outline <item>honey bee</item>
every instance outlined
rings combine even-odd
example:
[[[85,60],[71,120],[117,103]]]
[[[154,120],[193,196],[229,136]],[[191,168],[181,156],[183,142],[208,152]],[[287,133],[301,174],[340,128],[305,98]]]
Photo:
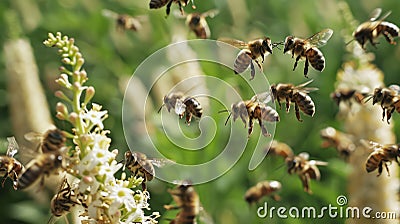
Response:
[[[141,23],[139,19],[126,14],[119,14],[107,9],[103,9],[105,10],[102,10],[102,14],[106,17],[110,18],[116,21],[116,26],[119,31],[127,30],[138,31],[140,28],[141,30]]]
[[[293,157],[287,157],[285,162],[288,168],[288,172],[289,174],[293,174],[294,173],[299,175],[301,181],[304,188],[304,191],[310,194],[312,194],[312,192],[309,185],[310,179],[314,179],[319,180],[320,178],[320,172],[317,166],[320,165],[326,166],[329,163],[320,161],[313,160],[309,160],[309,154],[305,152],[303,152],[298,155]]]
[[[285,143],[276,141],[277,140],[273,140],[269,149],[268,153],[272,153],[270,154],[275,155],[281,156],[285,159],[288,157],[293,157],[294,155],[293,151],[291,147]]]
[[[125,162],[124,169],[127,168],[131,171],[133,176],[138,176],[143,178],[142,185],[142,189],[145,190],[147,189],[146,184],[147,181],[151,181],[154,177],[155,175],[155,171],[154,166],[161,167],[167,164],[169,160],[159,159],[149,159],[144,153],[127,151],[126,153],[125,151]]]
[[[277,181],[263,181],[256,184],[256,185],[252,187],[247,190],[244,197],[248,204],[250,204],[258,202],[261,198],[265,196],[269,196],[275,200],[275,201],[279,201],[280,197],[276,194],[281,188],[281,183]]]
[[[179,115],[180,119],[182,119],[185,115],[187,124],[190,125],[191,121],[193,117],[201,118],[203,111],[203,110],[199,102],[196,98],[188,96],[184,96],[184,94],[180,92],[173,92],[163,97],[163,104],[158,111],[159,113],[164,105],[166,107],[169,113],[171,109],[174,109],[176,114]]]
[[[186,24],[189,26],[190,30],[194,32],[197,37],[197,38],[206,39],[210,37],[210,30],[206,20],[206,16],[212,18],[216,15],[218,14],[218,10],[210,10],[204,13],[192,13],[186,16]]]
[[[54,223],[54,218],[64,216],[68,224],[67,219],[65,215],[69,213],[71,210],[71,208],[75,206],[80,204],[75,193],[72,189],[66,178],[64,178],[59,190],[53,197],[51,201],[51,210],[52,216],[49,221],[48,223]]]
[[[352,103],[352,101],[354,101],[357,103],[362,104],[364,99],[368,96],[368,93],[357,91],[359,90],[351,89],[339,89],[334,92],[330,94],[331,99],[339,106],[341,102],[346,102],[350,107]]]
[[[320,133],[322,139],[324,140],[321,146],[325,148],[330,147],[334,147],[339,152],[340,156],[344,158],[345,161],[349,161],[349,158],[351,154],[355,151],[356,147],[356,145],[354,144],[352,136],[348,134],[341,132],[337,130],[332,127],[328,127],[326,128],[321,130]]]
[[[180,211],[174,219],[169,223],[174,224],[197,224],[197,216],[205,222],[202,223],[206,223],[210,224],[213,223],[212,220],[201,205],[199,196],[192,185],[186,181],[184,181],[175,188],[173,189],[168,189],[168,191],[171,195],[176,205],[164,205],[165,210],[180,209]]]
[[[167,17],[170,13],[170,9],[173,2],[174,3],[178,4],[179,8],[180,11],[182,15],[184,14],[183,7],[187,5],[189,2],[189,0],[151,0],[149,4],[150,9],[157,9],[166,6],[166,15]],[[197,7],[193,4],[193,0],[191,0],[193,9]]]
[[[378,172],[377,176],[380,176],[383,170],[383,166],[385,166],[385,168],[388,174],[389,177],[390,175],[389,169],[387,164],[393,162],[391,161],[396,161],[400,167],[400,161],[399,163],[398,157],[400,157],[400,144],[382,144],[375,142],[371,141],[361,140],[361,141],[366,147],[374,150],[368,157],[366,163],[365,162],[366,167],[366,171],[369,173],[372,172],[378,168]]]
[[[26,165],[26,170],[19,177],[17,183],[17,189],[24,189],[30,186],[40,178],[40,186],[43,186],[44,182],[44,176],[49,175],[56,172],[58,169],[62,167],[64,159],[63,160],[63,155],[66,148],[65,146],[66,138],[65,134],[61,130],[57,129],[51,129],[45,133],[41,142],[40,147],[42,154],[39,154],[36,158],[32,160]],[[28,134],[24,137],[30,138],[33,134]]]
[[[305,60],[304,72],[304,76],[307,78],[309,63],[316,70],[322,72],[325,66],[325,59],[323,53],[317,48],[324,46],[331,37],[334,31],[330,29],[325,29],[317,33],[306,39],[296,38],[298,37],[290,36],[286,37],[284,47],[284,53],[288,53],[292,55],[292,58],[296,57],[294,66],[293,71],[296,69],[299,60]]]
[[[313,80],[308,81],[308,82],[295,86],[292,84],[280,84],[282,83],[276,84],[271,85],[270,90],[273,96],[273,99],[278,102],[280,109],[281,107],[281,101],[286,100],[286,112],[289,112],[291,102],[295,103],[295,112],[297,120],[301,122],[304,121],[300,117],[300,110],[307,115],[312,117],[315,112],[315,105],[308,93],[312,91],[318,90],[318,88],[306,88],[304,87],[313,81]]]
[[[375,88],[374,92],[372,96],[373,101],[373,105],[377,103],[380,103],[381,107],[383,110],[382,117],[382,121],[384,121],[385,115],[386,113],[386,119],[388,124],[390,123],[389,121],[392,115],[392,114],[395,110],[400,113],[400,86],[396,85],[391,85],[387,88],[383,88],[381,87]]]
[[[376,49],[376,45],[378,42],[373,41],[378,38],[381,34],[385,37],[386,41],[395,46],[396,42],[392,39],[399,36],[399,27],[392,23],[383,20],[389,16],[391,12],[387,12],[384,16],[379,19],[378,18],[381,14],[382,10],[381,8],[377,8],[371,13],[369,21],[367,21],[358,26],[352,35],[356,41],[360,44],[363,49],[365,49],[365,45],[368,40]]]
[[[219,41],[225,42],[241,49],[242,49],[238,54],[234,62],[234,70],[235,74],[243,73],[250,65],[251,71],[251,76],[250,80],[254,79],[255,75],[255,71],[254,66],[252,62],[254,61],[262,72],[262,64],[266,56],[273,53],[272,48],[273,50],[273,45],[270,38],[265,37],[262,39],[258,39],[246,42],[239,40],[230,39],[224,38],[220,38]]]
[[[8,147],[7,150],[6,155],[0,156],[0,173],[4,173],[2,180],[2,187],[4,187],[5,182],[7,178],[9,178],[14,181],[13,182],[13,186],[16,191],[17,187],[17,180],[19,175],[23,172],[24,172],[24,167],[19,161],[14,158],[14,155],[18,152],[19,148],[19,147],[14,137],[8,137],[7,139],[8,143]]]
[[[257,120],[261,128],[263,136],[269,136],[271,135],[266,128],[263,121],[270,122],[277,122],[280,120],[279,115],[272,107],[266,105],[272,98],[266,93],[257,95],[253,96],[250,100],[242,101],[235,103],[231,105],[231,111],[224,125],[226,125],[231,115],[233,116],[233,121],[236,121],[237,118],[240,117],[246,127],[247,121],[249,125],[248,130],[248,136],[250,136],[253,130],[253,120]],[[263,97],[266,100],[262,100]]]

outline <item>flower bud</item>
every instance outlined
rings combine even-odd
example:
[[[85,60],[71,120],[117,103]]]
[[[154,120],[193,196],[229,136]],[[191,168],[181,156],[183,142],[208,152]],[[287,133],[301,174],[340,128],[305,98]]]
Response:
[[[93,97],[95,93],[95,90],[93,86],[89,86],[86,90],[85,98],[83,104],[85,105],[89,104],[88,103]]]

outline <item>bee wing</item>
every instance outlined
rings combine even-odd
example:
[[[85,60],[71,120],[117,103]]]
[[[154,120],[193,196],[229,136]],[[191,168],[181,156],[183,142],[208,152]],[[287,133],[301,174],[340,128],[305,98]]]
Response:
[[[184,104],[182,99],[177,99],[176,101],[175,108],[175,112],[177,115],[181,115],[185,112],[186,108],[186,105]]]
[[[308,160],[309,158],[309,153],[305,152],[302,152],[298,154],[298,156],[305,160]]]
[[[309,163],[311,165],[323,166],[327,166],[328,164],[328,162],[321,161],[315,160],[310,160]]]
[[[7,137],[8,144],[7,151],[6,155],[10,157],[12,157],[18,152],[19,148],[19,147],[15,139],[15,137]]]
[[[115,12],[108,9],[103,9],[102,11],[102,15],[105,17],[113,19],[117,19],[118,17],[118,13]]]
[[[369,20],[372,22],[376,20],[377,20],[380,15],[382,11],[382,10],[381,8],[377,8],[375,9],[371,12],[369,16]]]
[[[183,19],[188,18],[186,17],[190,15],[186,15],[182,14],[179,10],[173,10],[173,12],[172,13],[174,17],[179,19]]]
[[[218,38],[218,41],[220,41],[234,46],[242,49],[247,48],[248,48],[248,44],[246,42],[239,40],[227,38]]]
[[[400,95],[400,86],[393,84],[388,87],[388,88],[397,92],[398,95]]]
[[[208,213],[207,212],[201,204],[200,203],[199,214],[199,218],[201,222],[201,223],[208,224],[214,224],[214,222],[210,214]]]
[[[217,9],[213,9],[208,11],[207,11],[201,14],[203,17],[208,17],[212,18],[219,14],[219,10]]]
[[[173,163],[176,163],[171,160],[159,158],[152,158],[154,159],[150,159],[150,162],[155,166],[160,168],[165,166],[175,164]]]
[[[251,99],[251,101],[255,102],[257,101],[261,103],[266,104],[272,100],[272,97],[270,92],[268,91],[266,92],[261,93],[254,95]]]
[[[364,139],[360,139],[360,143],[365,147],[369,149],[377,150],[378,149],[383,148],[383,145],[379,143],[373,141],[369,141]]]
[[[310,80],[295,87],[297,89],[310,89],[308,90],[313,91],[318,90],[318,88],[313,87],[307,88],[303,88],[306,86],[312,82],[313,82],[313,79]]]
[[[309,44],[313,46],[320,47],[324,46],[331,37],[333,33],[333,30],[328,28],[317,33],[306,39],[309,43]]]

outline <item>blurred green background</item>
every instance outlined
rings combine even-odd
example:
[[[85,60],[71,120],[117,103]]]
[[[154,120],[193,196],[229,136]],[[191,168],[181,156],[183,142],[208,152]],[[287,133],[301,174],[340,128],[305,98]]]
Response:
[[[251,1],[239,0],[215,0],[211,1],[195,1],[197,9],[193,10],[190,5],[184,8],[187,13],[195,11],[203,12],[212,9],[219,9],[219,13],[215,18],[207,19],[211,32],[211,38],[228,37],[245,40],[268,36],[274,41],[283,41],[286,36],[293,35],[307,37],[325,28],[330,28],[334,30],[333,36],[326,46],[321,49],[326,59],[326,68],[321,74],[310,68],[309,75],[315,81],[309,86],[318,87],[319,91],[311,94],[317,108],[314,118],[303,116],[304,122],[298,123],[292,110],[289,114],[279,111],[281,119],[276,128],[275,139],[283,141],[292,146],[296,153],[306,151],[310,153],[311,158],[329,162],[329,166],[320,168],[322,177],[320,182],[311,181],[312,196],[303,191],[300,180],[294,175],[288,175],[282,159],[268,157],[254,172],[247,169],[252,150],[248,150],[234,167],[222,177],[209,183],[196,186],[205,210],[211,215],[215,223],[264,223],[268,221],[256,217],[257,205],[248,206],[243,199],[244,191],[258,182],[267,179],[274,179],[282,182],[281,201],[276,202],[268,198],[263,198],[258,205],[267,200],[270,206],[299,207],[336,205],[336,197],[346,193],[346,178],[350,167],[338,157],[335,149],[321,149],[319,131],[329,125],[341,129],[341,122],[336,120],[337,106],[329,99],[329,94],[334,91],[336,74],[346,59],[345,43],[350,40],[344,40],[340,32],[348,32],[348,27],[338,10],[339,1],[331,0],[312,1],[266,0]],[[127,149],[122,127],[121,114],[124,92],[121,83],[129,79],[139,64],[148,56],[171,42],[176,32],[180,32],[188,39],[196,38],[185,25],[184,20],[175,17],[173,13],[165,19],[165,8],[154,10],[148,8],[149,0],[83,0],[2,0],[0,4],[0,25],[3,29],[0,35],[0,43],[5,43],[8,39],[19,37],[28,38],[33,48],[41,79],[50,107],[51,113],[55,115],[55,105],[58,101],[53,94],[56,88],[54,81],[58,74],[59,58],[54,50],[46,48],[42,43],[48,32],[60,32],[74,38],[86,60],[85,68],[89,75],[89,84],[95,86],[97,91],[93,101],[102,104],[109,112],[109,117],[105,123],[106,129],[111,130],[112,148]],[[8,180],[6,186],[0,189],[0,223],[46,223],[50,215],[48,204],[39,204],[29,199],[25,193],[15,192]],[[306,81],[302,73],[304,63],[300,63],[295,72],[291,72],[294,61],[288,55],[284,55],[276,48],[274,54],[265,60],[264,71],[270,83],[287,82],[298,84]],[[384,73],[386,85],[398,83],[400,47],[389,45],[382,37],[377,50],[370,48],[376,55],[374,62]],[[400,1],[388,1],[370,0],[356,1],[347,1],[355,19],[361,22],[367,20],[369,14],[374,8],[381,7],[384,11],[393,10],[387,20],[398,24],[400,19]],[[0,60],[0,128],[0,136],[3,138],[14,135],[9,117],[9,97],[7,91],[4,58],[2,53]],[[167,223],[166,219],[175,217],[176,212],[165,212],[163,205],[171,202],[171,196],[165,191],[173,185],[154,180],[148,187],[151,194],[151,210],[161,211],[160,223]],[[115,12],[144,18],[142,22],[143,29],[138,32],[129,31],[118,32],[112,19],[104,17],[101,12],[104,8]],[[221,74],[221,69],[202,62],[201,67],[206,74],[211,74],[223,79],[227,79],[248,97],[252,95],[232,73]],[[225,145],[225,138],[221,137],[220,143],[214,141],[205,158],[212,158]],[[267,222],[275,223],[310,223],[308,219],[280,219],[276,217]],[[218,105],[212,107],[211,111],[218,125],[225,122],[226,116],[217,113],[220,109]],[[317,221],[325,223],[344,223],[340,218],[334,220],[325,217]],[[159,144],[169,144],[162,134],[162,130],[156,130]],[[161,98],[154,97],[154,114],[161,103]],[[194,163],[205,159],[188,155],[189,163]],[[249,148],[255,145],[256,138],[249,139]],[[66,128],[66,124],[54,119],[55,124]],[[254,136],[259,133],[259,127],[255,124]],[[393,116],[394,123],[399,119],[397,114]],[[7,22],[10,18],[14,21],[11,25]],[[174,3],[172,11],[178,9]]]

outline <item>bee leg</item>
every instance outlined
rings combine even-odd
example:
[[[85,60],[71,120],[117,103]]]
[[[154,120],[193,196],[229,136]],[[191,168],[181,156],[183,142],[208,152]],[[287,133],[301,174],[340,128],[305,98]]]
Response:
[[[301,179],[303,185],[304,191],[310,194],[312,194],[312,190],[311,192],[309,185],[310,179],[308,174],[307,173],[303,175],[300,175],[300,179]]]
[[[3,177],[1,182],[3,189],[4,187],[4,185],[8,175],[10,174],[8,173],[6,173]]]
[[[271,135],[268,131],[264,125],[260,124],[261,130],[262,130],[262,134],[266,137],[270,137]]]
[[[181,1],[178,1],[179,11],[180,9],[181,15],[184,15],[183,7],[182,6]],[[172,2],[172,1],[171,0],[171,2]]]
[[[248,132],[248,136],[249,138],[253,130],[253,119],[249,119],[249,125]]]
[[[304,75],[307,79],[308,77],[307,75],[308,73],[309,62],[308,57],[306,57],[304,69]]]
[[[187,114],[186,112],[186,121],[188,126],[190,126],[190,124],[192,117],[192,113],[188,112]]]
[[[382,107],[383,111],[382,116],[382,121],[384,121],[385,115],[385,109],[386,108]]]
[[[261,54],[261,58],[262,58],[262,63],[264,63],[264,53],[263,53],[262,49],[260,49],[260,52],[261,52],[260,54]],[[261,48],[261,47],[260,47]]]
[[[293,70],[294,72],[296,68],[299,60],[300,60],[301,56],[300,54],[298,57],[297,55],[294,65]]]
[[[390,174],[388,166],[386,162],[382,165],[384,165],[386,170],[388,174],[388,177],[390,177]]]
[[[384,162],[381,161],[378,166],[378,172],[377,177],[378,177],[382,174],[383,168],[383,164],[382,163]]]
[[[168,210],[180,209],[180,206],[174,205],[164,205],[164,207],[167,211]]]
[[[298,121],[303,122],[303,121],[300,117],[300,111],[298,106],[296,102],[295,104],[295,111],[296,117]]]
[[[253,63],[251,60],[250,64],[251,76],[250,80],[253,80],[255,76],[255,68]]]
[[[167,18],[170,13],[170,10],[173,0],[170,0],[167,5],[166,8],[166,16]],[[180,6],[180,2],[179,0],[179,4]]]
[[[286,112],[288,113],[290,109],[290,100],[287,96],[286,101]]]

